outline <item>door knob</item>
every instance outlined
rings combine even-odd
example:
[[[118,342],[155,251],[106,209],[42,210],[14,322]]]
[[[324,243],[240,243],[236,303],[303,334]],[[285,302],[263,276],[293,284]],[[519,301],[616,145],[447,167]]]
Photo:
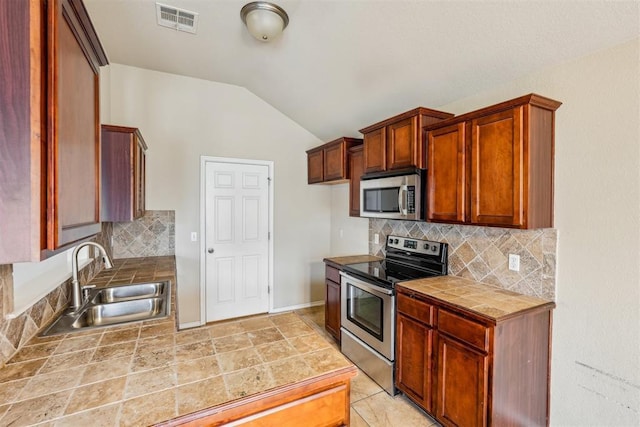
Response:
[[[209,248],[208,247],[207,252],[210,254],[214,253],[214,249],[213,248]]]

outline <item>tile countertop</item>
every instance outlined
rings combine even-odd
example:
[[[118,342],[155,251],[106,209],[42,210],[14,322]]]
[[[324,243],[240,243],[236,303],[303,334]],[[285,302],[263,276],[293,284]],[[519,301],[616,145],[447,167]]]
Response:
[[[174,305],[172,315],[167,318],[50,337],[35,337],[14,356],[0,371],[0,425],[22,426],[27,425],[66,426],[86,425],[97,426],[138,426],[156,423],[246,397],[271,389],[353,366],[344,356],[295,313],[265,315],[224,322],[176,332]],[[116,260],[114,269],[101,272],[93,281],[99,285],[169,279],[175,284],[175,257],[153,257]]]
[[[376,261],[383,259],[377,256],[369,255],[357,255],[353,256],[346,256],[326,258],[323,261],[333,263],[339,265],[343,265],[360,263]]]
[[[400,283],[396,285],[439,300],[448,304],[475,312],[492,321],[501,321],[525,311],[546,306],[553,308],[555,303],[535,297],[524,295],[489,285],[476,282],[472,280],[453,276],[442,276],[415,280]]]

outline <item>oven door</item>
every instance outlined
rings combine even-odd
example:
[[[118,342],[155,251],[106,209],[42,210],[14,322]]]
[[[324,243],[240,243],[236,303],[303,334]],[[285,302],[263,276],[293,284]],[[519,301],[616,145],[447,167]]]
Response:
[[[394,345],[395,299],[393,290],[377,286],[341,272],[341,326],[350,332],[390,361],[394,361]]]

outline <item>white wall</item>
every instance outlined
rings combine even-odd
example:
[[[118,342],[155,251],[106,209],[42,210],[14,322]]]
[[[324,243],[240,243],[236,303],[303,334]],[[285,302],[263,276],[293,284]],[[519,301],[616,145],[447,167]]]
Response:
[[[180,324],[199,322],[199,242],[190,242],[190,231],[199,231],[199,165],[201,155],[274,161],[274,305],[276,309],[323,299],[324,271],[321,267],[322,259],[330,254],[330,187],[307,185],[306,150],[323,142],[318,139],[244,88],[115,64],[111,64],[109,73],[110,101],[110,116],[112,124],[139,127],[149,147],[147,155],[147,208],[153,210],[175,210],[176,226],[176,256],[178,276],[178,295]]]
[[[359,254],[368,254],[369,228],[369,219],[349,216],[349,184],[338,184],[331,186],[331,231],[330,256],[360,255]]]
[[[552,363],[551,424],[558,426],[640,426],[640,98],[639,40],[635,40],[614,48],[534,74],[490,91],[438,108],[458,114],[533,92],[564,102],[556,114],[555,225],[558,230],[558,248],[557,307],[554,313]]]

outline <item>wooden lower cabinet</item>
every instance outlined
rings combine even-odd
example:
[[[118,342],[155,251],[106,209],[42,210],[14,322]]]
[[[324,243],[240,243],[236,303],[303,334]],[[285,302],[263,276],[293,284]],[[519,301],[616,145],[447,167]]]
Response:
[[[350,367],[281,387],[243,399],[236,400],[155,425],[158,426],[219,426],[231,423],[238,426],[267,427],[275,426],[282,427],[317,427],[348,426],[350,422],[350,379],[357,374],[355,365]]]
[[[438,335],[437,382],[435,413],[437,418],[443,425],[452,426],[486,426],[487,373],[488,363],[488,356],[445,335]]]
[[[477,426],[546,426],[549,422],[550,331],[553,303],[510,315],[505,318],[492,319],[469,310],[455,307],[441,301],[397,285],[396,360],[396,387],[444,426],[472,427]]]
[[[397,333],[396,350],[397,354],[396,365],[396,377],[397,387],[427,411],[431,411],[432,394],[431,389],[431,355],[433,332],[431,328],[402,314],[397,315]]]
[[[341,297],[340,270],[327,264],[325,267],[325,328],[334,339],[338,342],[340,342],[340,333],[341,315],[340,311]]]

